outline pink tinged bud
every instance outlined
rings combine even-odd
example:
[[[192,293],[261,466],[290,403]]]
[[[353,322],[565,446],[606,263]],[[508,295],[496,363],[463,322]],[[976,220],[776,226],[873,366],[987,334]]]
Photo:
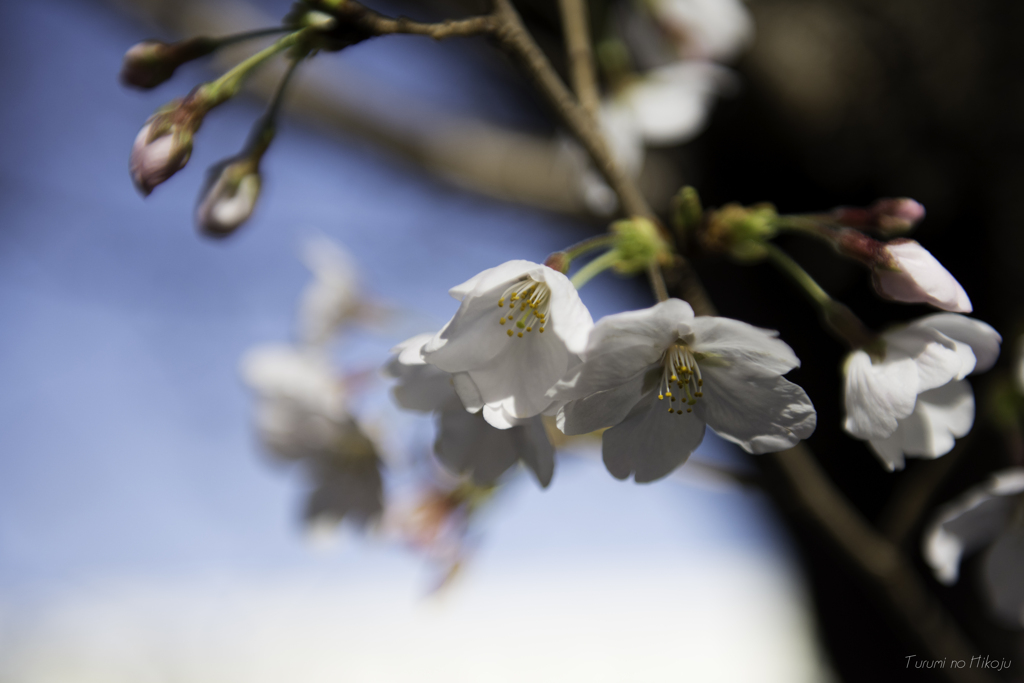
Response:
[[[841,225],[878,233],[884,236],[892,236],[907,232],[925,217],[925,208],[918,202],[909,198],[884,198],[878,200],[869,207],[840,207],[832,211],[833,218]]]
[[[879,199],[872,207],[877,216],[878,226],[884,230],[908,230],[925,218],[925,207],[918,202],[909,198]]]
[[[148,196],[156,186],[165,181],[186,165],[191,153],[191,135],[183,135],[179,126],[172,126],[158,133],[154,115],[144,126],[139,133],[133,145],[129,162],[131,178],[142,196]]]
[[[961,313],[972,312],[972,305],[968,296],[956,279],[920,244],[912,240],[896,240],[886,244],[881,254],[881,262],[873,268],[873,284],[879,294],[888,299],[909,303],[926,303],[943,310]]]
[[[231,234],[251,216],[260,193],[261,183],[259,173],[253,167],[251,160],[244,160],[225,166],[220,172],[201,198],[196,211],[197,224],[204,234],[213,237],[225,237]]]

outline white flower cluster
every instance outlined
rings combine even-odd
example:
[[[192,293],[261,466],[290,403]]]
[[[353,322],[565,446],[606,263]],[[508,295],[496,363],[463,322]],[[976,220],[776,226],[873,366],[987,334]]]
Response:
[[[613,476],[645,482],[664,477],[686,460],[702,441],[706,425],[753,454],[786,449],[814,432],[816,413],[804,390],[781,377],[800,363],[788,345],[777,339],[776,333],[724,318],[695,316],[689,305],[673,298],[646,310],[611,315],[594,324],[575,288],[561,272],[529,261],[511,261],[481,273],[449,292],[462,303],[454,317],[437,334],[416,336],[396,348],[386,372],[400,380],[394,391],[401,406],[440,413],[441,428],[436,450],[442,462],[455,472],[471,472],[478,483],[491,482],[517,460],[523,460],[546,486],[553,468],[553,452],[544,435],[540,414],[557,415],[557,426],[566,434],[581,434],[608,428],[603,437],[604,462]]]

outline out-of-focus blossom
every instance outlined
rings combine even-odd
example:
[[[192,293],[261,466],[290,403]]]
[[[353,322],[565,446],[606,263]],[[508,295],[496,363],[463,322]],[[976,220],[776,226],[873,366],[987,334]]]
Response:
[[[252,159],[243,158],[236,161],[220,165],[211,170],[207,187],[201,195],[196,211],[196,221],[205,234],[216,237],[223,237],[232,233],[250,217],[255,207],[261,188],[261,179],[259,171]]]
[[[936,314],[883,333],[874,347],[853,351],[846,359],[844,396],[846,413],[843,429],[857,438],[866,440],[889,470],[903,469],[905,456],[935,458],[949,452],[957,439],[968,433],[974,421],[974,394],[964,378],[973,372],[983,372],[993,365],[998,356],[1001,337],[987,324],[955,314]]]
[[[704,129],[708,114],[716,96],[735,87],[735,77],[729,69],[710,62],[682,61],[654,69],[624,85],[601,105],[600,122],[612,156],[627,174],[636,177],[642,171],[645,145],[668,146],[689,141]],[[567,143],[574,163],[579,168],[581,189],[585,203],[594,212],[603,215],[613,213],[618,204],[614,194],[597,172],[590,166],[581,150],[573,143]]]
[[[750,42],[754,33],[754,25],[751,15],[741,0],[653,0],[650,5],[657,20],[672,36],[680,57],[688,59],[707,59],[719,61],[729,61],[738,55]]]
[[[467,411],[482,411],[487,422],[500,429],[512,428],[513,420],[537,416],[551,405],[546,391],[578,360],[594,322],[567,276],[546,266],[522,260],[514,260],[484,271],[448,292],[462,303],[453,318],[423,348],[423,358],[429,363],[453,375],[453,385]]]
[[[971,301],[961,285],[925,248],[915,241],[899,239],[886,244],[878,262],[873,268],[873,283],[877,292],[885,298],[908,303],[926,303],[943,310],[963,313],[972,312]]]
[[[656,68],[624,86],[604,106],[613,113],[605,118],[606,130],[613,126],[632,126],[636,132],[633,138],[655,146],[679,144],[690,140],[703,130],[713,100],[723,90],[734,85],[734,77],[731,71],[714,63],[682,61]],[[609,133],[609,138],[626,137],[620,133]]]
[[[923,539],[923,555],[939,580],[947,585],[957,582],[960,563],[964,556],[987,547],[982,566],[983,585],[992,610],[1002,621],[1017,627],[1024,627],[1024,521],[1024,468],[1012,468],[995,474],[986,482],[974,487],[938,510],[926,530]]]
[[[382,485],[376,448],[347,410],[344,389],[327,359],[316,352],[283,346],[267,346],[254,349],[246,354],[241,363],[241,372],[244,380],[257,395],[256,426],[260,439],[270,451],[285,460],[301,462],[313,482],[313,489],[307,504],[306,516],[309,521],[338,521],[345,516],[363,525],[378,516],[382,508]]]
[[[300,305],[299,318],[300,337],[304,343],[316,346],[327,342],[338,328],[359,314],[361,307],[355,264],[351,256],[338,245],[325,237],[318,237],[306,243],[303,253],[305,263],[314,275],[314,280],[303,292]]]
[[[781,376],[799,365],[799,360],[776,333],[722,317],[695,317],[689,304],[673,298],[648,309],[607,316],[595,324],[582,358],[584,362],[569,372],[549,393],[559,403],[558,426],[566,435],[582,434],[611,426],[603,435],[603,459],[609,471],[620,480],[632,474],[638,483],[662,478],[684,462],[702,441],[706,425],[752,454],[788,449],[814,432],[816,413],[804,390]]]
[[[468,413],[453,388],[451,375],[425,362],[422,357],[422,348],[435,335],[423,334],[412,338],[392,349],[393,357],[385,367],[385,374],[399,380],[393,390],[397,403],[404,408],[435,413],[438,418],[438,432],[434,447],[435,452],[446,469],[455,474],[469,474],[477,485],[492,485],[500,476],[520,460],[533,472],[542,487],[550,483],[554,467],[554,450],[539,416],[522,419],[505,416],[511,427],[501,430],[487,423],[480,412]]]

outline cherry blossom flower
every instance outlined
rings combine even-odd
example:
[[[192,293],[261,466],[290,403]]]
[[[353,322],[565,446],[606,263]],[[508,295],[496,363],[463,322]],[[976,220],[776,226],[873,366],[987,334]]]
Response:
[[[971,301],[962,286],[925,248],[913,240],[897,239],[886,244],[880,259],[880,263],[873,268],[872,274],[874,287],[879,294],[885,298],[908,303],[926,303],[946,311],[968,313],[972,311]]]
[[[689,304],[674,298],[646,309],[607,316],[595,325],[582,355],[583,363],[572,370],[549,392],[560,404],[557,417],[559,429],[571,436],[610,427],[603,435],[603,459],[610,473],[623,480],[632,473],[638,483],[662,478],[684,462],[703,440],[706,425],[752,454],[788,449],[814,432],[816,413],[804,390],[781,376],[801,364],[791,349],[772,332],[722,317],[695,317]]]
[[[382,509],[382,485],[379,456],[374,445],[347,410],[344,387],[325,357],[313,351],[274,345],[254,348],[244,356],[241,365],[242,377],[257,395],[256,426],[260,439],[270,451],[284,460],[301,463],[312,482],[312,490],[308,500],[305,515],[309,522],[327,521],[336,522],[346,517],[363,526],[379,515]]]
[[[997,617],[1013,626],[1024,626],[1024,540],[1024,468],[1012,468],[994,474],[988,481],[972,488],[938,510],[926,529],[923,539],[923,556],[934,572],[938,580],[948,585],[957,582],[961,558],[987,546],[982,566],[983,583],[989,603]]]
[[[577,361],[593,325],[592,317],[566,275],[545,266],[524,260],[514,260],[484,271],[448,292],[462,303],[453,318],[423,348],[423,360],[453,375],[453,385],[467,411],[482,411],[487,422],[501,430],[513,427],[512,419],[522,419],[540,414],[553,403],[546,393]]]
[[[866,440],[889,470],[903,469],[905,456],[935,458],[949,452],[957,439],[968,433],[974,421],[974,398],[970,386],[964,379],[968,374],[988,370],[998,357],[1001,338],[988,324],[955,314],[935,314],[882,334],[876,347],[853,351],[845,361],[845,430],[857,438]]]
[[[506,429],[499,429],[487,423],[480,412],[467,412],[452,386],[452,375],[426,363],[422,357],[422,348],[435,335],[423,334],[412,338],[392,349],[393,357],[385,367],[386,374],[399,380],[393,391],[397,403],[406,409],[433,412],[438,416],[438,433],[434,448],[440,462],[451,472],[457,474],[470,474],[477,485],[491,485],[520,459],[533,472],[541,486],[546,487],[550,482],[554,467],[554,450],[539,416],[522,419],[504,416],[511,426]]]

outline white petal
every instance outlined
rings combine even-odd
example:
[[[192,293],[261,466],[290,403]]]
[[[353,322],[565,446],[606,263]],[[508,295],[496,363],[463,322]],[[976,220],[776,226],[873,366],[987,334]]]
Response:
[[[1017,628],[1024,627],[1024,527],[1016,524],[1003,532],[987,552],[984,562],[984,575],[986,592],[990,605],[997,616],[1006,623]]]
[[[650,392],[633,409],[625,420],[605,432],[603,436],[603,460],[609,472],[618,479],[625,479],[632,473],[637,483],[650,482],[666,476],[679,466],[683,464],[703,440],[705,425],[699,406],[693,413],[669,414],[662,401],[658,401],[654,392]]]
[[[739,321],[727,318],[700,316],[693,321],[694,340],[692,347],[700,362],[702,356],[709,356],[709,362],[721,365],[744,366],[744,373],[752,373],[764,376],[780,375],[800,366],[800,361],[788,345],[777,338],[778,331],[761,329]],[[699,367],[704,368],[706,363],[701,363]]]
[[[944,310],[963,313],[971,312],[972,308],[969,297],[955,278],[920,244],[912,240],[894,240],[886,245],[886,250],[893,260],[897,270],[889,270],[879,266],[873,270],[873,280],[878,293],[890,299],[911,303],[927,303]]]
[[[470,412],[479,412],[484,406],[485,402],[479,389],[468,373],[463,372],[461,373],[456,373],[452,375],[452,385],[460,399],[466,410]]]
[[[552,396],[559,400],[572,400],[617,387],[632,380],[660,361],[666,349],[684,334],[689,334],[694,312],[689,305],[677,299],[669,299],[650,308],[610,315],[603,318],[592,328],[586,350],[582,354],[584,362],[569,372],[553,389]]]
[[[919,394],[917,405],[913,414],[901,422],[900,428],[903,438],[903,450],[906,455],[934,458],[949,452],[955,444],[955,438],[961,438],[969,432],[973,424],[975,413],[974,397],[969,382],[960,379],[942,387]]]
[[[966,361],[973,367],[973,355],[969,349],[958,348],[957,344],[935,329],[924,326],[910,325],[887,332],[883,336],[886,344],[885,363],[904,357],[912,358],[917,366],[918,376],[917,392],[921,392],[942,386],[959,377],[960,373]]]
[[[502,282],[511,282],[539,264],[524,260],[512,260],[483,271],[464,282],[449,289],[449,295],[462,302],[464,298],[475,290],[479,292],[490,290]]]
[[[944,313],[928,316],[917,321],[913,324],[935,329],[960,344],[969,346],[976,360],[970,369],[962,370],[960,378],[972,372],[985,372],[993,366],[999,355],[1002,338],[991,326],[978,320],[951,313]]]
[[[788,449],[812,434],[816,425],[816,412],[805,391],[800,387],[777,375],[766,377],[759,374],[744,372],[743,365],[725,368],[709,367],[704,370],[703,398],[698,400],[698,404],[703,404],[708,425],[722,437],[740,446],[748,452],[757,454]]]
[[[951,584],[957,580],[960,558],[982,547],[994,539],[1007,524],[1017,503],[1015,496],[1024,490],[1024,468],[1014,468],[996,474],[986,482],[970,489],[953,501],[939,508],[924,534],[922,552],[925,559],[941,582]]]
[[[591,314],[580,298],[577,290],[565,275],[553,269],[541,266],[539,270],[530,273],[531,277],[537,281],[546,283],[550,290],[551,301],[549,310],[550,332],[562,339],[570,352],[577,355],[581,354],[586,346],[589,335],[594,325]]]
[[[505,339],[507,350],[500,354],[487,366],[471,370],[467,373],[480,393],[484,403],[493,407],[501,406],[510,414],[518,419],[540,414],[551,405],[552,399],[547,396],[547,392],[568,369],[570,354],[563,345],[553,342],[553,338],[544,337],[535,333],[530,333],[521,338]]]
[[[592,394],[566,403],[557,413],[557,426],[564,433],[568,435],[584,434],[617,424],[623,420],[641,398],[641,394],[645,376],[641,372],[631,380],[611,389]]]
[[[847,415],[843,428],[855,437],[862,439],[879,439],[887,437],[897,429],[899,419],[909,416],[913,411],[918,391],[918,367],[912,358],[903,358],[896,361],[873,364],[869,355],[863,351],[855,351],[849,355],[845,364],[844,402]]]

